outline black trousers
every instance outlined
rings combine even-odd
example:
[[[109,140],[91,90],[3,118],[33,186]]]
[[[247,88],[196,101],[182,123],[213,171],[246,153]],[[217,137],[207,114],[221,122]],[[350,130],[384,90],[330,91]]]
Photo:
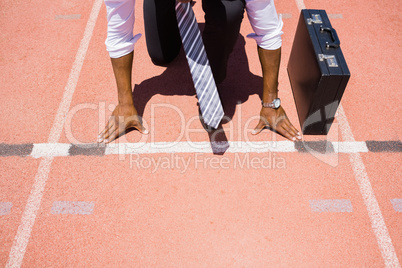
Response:
[[[221,83],[226,77],[227,64],[229,56],[232,51],[238,37],[245,7],[245,0],[202,0],[202,7],[205,13],[205,26],[202,35],[206,51],[216,83]],[[175,13],[175,0],[144,0],[144,22],[146,41],[148,52],[154,64],[159,65],[165,65],[173,60],[179,53],[182,44]]]

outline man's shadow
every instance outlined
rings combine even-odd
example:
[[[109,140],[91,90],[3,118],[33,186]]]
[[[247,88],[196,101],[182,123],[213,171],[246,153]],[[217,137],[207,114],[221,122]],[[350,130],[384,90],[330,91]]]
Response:
[[[209,137],[214,154],[223,154],[229,147],[227,138],[222,128],[222,124],[225,124],[231,121],[235,112],[237,104],[246,102],[250,95],[258,94],[262,99],[262,77],[250,73],[247,57],[245,50],[245,38],[240,34],[228,62],[227,75],[225,81],[217,86],[225,114],[221,124],[216,130],[209,129],[205,127]],[[134,104],[137,110],[139,116],[143,116],[144,110],[151,97],[157,94],[171,96],[178,95],[195,96],[195,89],[192,80],[191,75],[183,49],[182,48],[177,58],[168,65],[166,69],[161,75],[150,78],[134,86],[133,95]],[[201,24],[199,28],[203,28],[203,24]]]

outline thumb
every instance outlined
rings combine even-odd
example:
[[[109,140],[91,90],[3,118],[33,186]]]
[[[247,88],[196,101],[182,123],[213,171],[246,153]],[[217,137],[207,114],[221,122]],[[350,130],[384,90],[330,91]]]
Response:
[[[132,115],[126,119],[127,125],[126,124],[126,129],[130,128],[134,128],[138,130],[141,134],[149,134],[149,132],[143,125],[141,121],[141,118],[137,115]]]
[[[145,134],[149,134],[149,132],[146,128],[142,126],[141,128],[137,128],[140,133]]]
[[[149,131],[140,123],[137,124],[133,126],[133,127],[138,130],[141,134],[149,134]]]
[[[265,120],[260,119],[258,124],[257,125],[251,133],[252,135],[256,135],[260,133],[264,128],[267,124],[263,121]]]

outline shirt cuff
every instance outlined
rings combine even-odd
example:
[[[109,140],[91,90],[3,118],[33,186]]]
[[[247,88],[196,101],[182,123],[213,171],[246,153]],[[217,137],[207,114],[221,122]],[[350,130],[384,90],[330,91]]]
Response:
[[[139,40],[142,35],[143,34],[138,34],[131,38],[131,39],[124,42],[118,42],[117,44],[113,42],[113,40],[106,39],[105,46],[106,44],[106,48],[109,53],[110,58],[118,58],[126,55],[130,53],[134,50],[134,46],[137,41]]]

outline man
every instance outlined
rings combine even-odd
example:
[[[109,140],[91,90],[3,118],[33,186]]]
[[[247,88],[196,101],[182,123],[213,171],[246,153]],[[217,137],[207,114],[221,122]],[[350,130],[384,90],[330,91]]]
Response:
[[[262,107],[260,111],[260,120],[252,134],[257,135],[265,126],[269,126],[287,138],[294,141],[301,139],[301,135],[291,123],[282,107],[272,107],[271,103],[278,104],[278,79],[281,51],[282,20],[277,15],[273,0],[202,0],[202,6],[205,13],[205,28],[203,32],[203,39],[205,47],[216,83],[221,83],[225,78],[228,58],[234,46],[238,36],[245,8],[255,33],[248,36],[256,40],[263,73],[263,92]],[[149,132],[142,126],[141,121],[133,104],[131,78],[134,45],[140,35],[133,36],[135,0],[104,0],[107,8],[108,32],[107,38],[105,43],[110,56],[117,85],[119,103],[116,107],[106,127],[99,135],[99,142],[109,143],[130,128],[134,128],[144,134]],[[181,42],[175,14],[175,0],[144,0],[144,22],[148,52],[153,62],[159,65],[165,65],[174,59],[180,51]],[[191,2],[189,0],[177,0],[183,3]]]

